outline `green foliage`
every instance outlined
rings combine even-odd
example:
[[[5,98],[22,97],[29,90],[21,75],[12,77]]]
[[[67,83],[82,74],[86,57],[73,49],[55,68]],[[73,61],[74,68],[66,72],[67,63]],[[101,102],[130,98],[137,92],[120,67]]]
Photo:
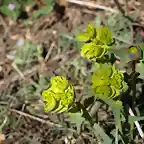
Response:
[[[16,53],[14,61],[14,63],[24,68],[26,66],[27,66],[32,62],[37,60],[40,55],[40,51],[41,47],[39,45],[35,45],[27,41],[24,41],[24,45],[20,46],[17,46]]]
[[[112,32],[113,36],[116,40],[116,44],[119,46],[123,43],[130,44],[131,46],[133,39],[133,30],[132,23],[120,13],[118,14],[113,14],[109,16],[107,21],[105,22],[108,22],[104,24],[108,26],[106,27],[109,27]],[[128,16],[132,17],[136,14],[134,13],[132,13]]]
[[[72,86],[66,78],[62,76],[56,76],[51,78],[51,87],[46,90],[43,91],[42,94],[44,100],[46,104],[45,105],[45,111],[48,112],[50,111],[60,113],[67,111],[72,105],[74,103],[75,97],[74,90]]]
[[[21,12],[25,10],[25,6],[27,6],[31,7],[35,5],[36,4],[36,0],[35,1],[31,0],[21,0],[23,1],[15,0],[4,0],[1,7],[0,6],[0,10],[4,15],[12,17],[13,20],[17,20],[21,13]],[[54,1],[52,0],[46,0],[46,5],[33,13],[33,18],[37,18],[41,16],[42,15],[46,15],[50,13],[53,9],[54,5]]]
[[[76,125],[78,131],[80,132],[80,130],[82,123],[86,120],[84,119],[86,118],[82,117],[82,113],[78,112],[74,113],[69,113],[68,115],[71,123]]]
[[[48,79],[46,77],[42,76],[40,76],[38,82],[36,82],[32,80],[29,83],[23,82],[21,87],[18,93],[19,93],[19,98],[18,100],[23,102],[24,103],[34,104],[35,103],[40,99],[42,90],[47,88],[47,87],[49,83]],[[16,103],[18,102],[14,98],[13,102],[14,100],[14,105],[18,104]]]
[[[95,123],[92,129],[93,131],[96,136],[96,137],[100,137],[102,139],[103,143],[104,144],[111,144],[112,142],[111,138],[108,136],[100,126],[99,124]]]
[[[0,6],[0,11],[4,14],[8,16],[12,17],[12,19],[16,20],[20,14],[20,12],[18,8],[14,9],[15,10],[10,10],[7,5],[5,7],[5,5],[1,7]]]
[[[4,0],[1,7],[0,6],[0,11],[4,14],[11,17],[15,20],[18,18],[25,5],[27,5],[30,1],[30,0],[24,0],[20,2],[21,1],[15,0]],[[32,0],[31,1],[32,4],[33,1]]]

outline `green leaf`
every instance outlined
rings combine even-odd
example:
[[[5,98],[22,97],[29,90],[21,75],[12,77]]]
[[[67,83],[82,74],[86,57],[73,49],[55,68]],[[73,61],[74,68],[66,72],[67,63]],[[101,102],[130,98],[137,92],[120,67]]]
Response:
[[[117,101],[113,103],[112,108],[115,118],[115,122],[117,126],[120,131],[121,132],[122,132],[121,121],[121,113],[123,110],[122,102],[118,100]]]
[[[96,26],[100,26],[101,24],[101,17],[100,16],[96,16],[95,22],[96,24]]]
[[[46,0],[46,5],[48,6],[52,6],[54,4],[54,0]]]
[[[134,123],[135,121],[139,121],[144,120],[144,116],[129,116],[128,119],[128,121],[130,125],[131,137],[133,138]]]
[[[34,12],[33,17],[36,18],[40,17],[42,15],[46,15],[50,13],[53,9],[53,6],[46,6],[44,7],[39,10]]]
[[[100,124],[97,124],[95,123],[92,130],[93,130],[94,133],[96,137],[101,137],[102,141],[103,140],[102,144],[112,144],[112,140],[110,138],[99,125]]]
[[[115,119],[115,122],[117,126],[121,133],[122,131],[121,123],[122,119],[121,121],[121,116],[123,109],[122,102],[118,100],[116,101],[115,101],[111,99],[103,99],[103,101],[109,105],[112,109]]]
[[[18,0],[6,0],[2,1],[2,3],[3,7],[4,5],[7,6],[5,5],[9,6],[7,5],[12,4],[16,5],[17,9],[20,5],[20,1],[19,3]],[[23,2],[23,1],[22,0],[22,2]],[[18,6],[18,7],[17,8],[17,6]]]
[[[142,42],[142,38],[137,32],[136,37],[136,44],[138,44]]]
[[[144,116],[129,116],[128,120],[129,118],[129,123],[134,123],[132,122],[144,120]]]
[[[141,61],[141,63],[138,63],[136,66],[136,72],[137,70],[140,74],[139,78],[140,77],[143,78],[144,74],[144,65]]]
[[[142,52],[142,62],[144,59],[144,43],[140,43],[139,46],[141,48]]]
[[[138,14],[135,12],[131,12],[130,14],[129,12],[129,17],[133,19],[133,21],[136,21],[138,17]]]
[[[10,0],[4,0],[3,3],[3,5],[8,5],[10,2]]]
[[[70,113],[68,114],[69,116],[70,122],[76,125],[78,131],[80,132],[80,130],[82,123],[86,120],[84,119],[86,118],[82,117],[82,113],[78,112],[74,113]]]

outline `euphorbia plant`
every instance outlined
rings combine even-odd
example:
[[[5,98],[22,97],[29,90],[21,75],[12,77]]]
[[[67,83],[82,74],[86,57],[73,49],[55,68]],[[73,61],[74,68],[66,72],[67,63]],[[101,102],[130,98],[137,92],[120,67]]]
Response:
[[[93,97],[102,101],[110,106],[113,112],[115,118],[116,126],[116,143],[118,143],[118,131],[122,133],[122,129],[121,125],[122,121],[121,117],[124,112],[123,106],[125,103],[121,99],[121,94],[132,88],[133,85],[131,83],[133,78],[132,74],[136,73],[133,67],[131,74],[127,74],[129,77],[126,81],[125,74],[118,69],[116,67],[115,63],[117,59],[116,55],[110,51],[116,40],[113,39],[111,31],[105,26],[100,28],[93,25],[89,24],[85,32],[81,34],[77,37],[78,40],[84,43],[81,49],[81,56],[82,56],[93,63],[97,63],[98,67],[95,72],[91,75],[91,87],[94,93]],[[55,76],[51,78],[51,87],[43,91],[42,95],[45,103],[45,112],[55,112],[57,113],[68,112],[70,116],[74,111],[77,112],[82,113],[82,117],[89,121],[92,127],[96,124],[92,117],[90,119],[89,111],[85,108],[83,104],[75,100],[75,94],[74,89],[70,81],[66,77],[62,76]],[[130,60],[128,64],[133,61],[134,66],[138,62],[143,59],[142,50],[137,46],[132,46],[128,48],[128,56]]]

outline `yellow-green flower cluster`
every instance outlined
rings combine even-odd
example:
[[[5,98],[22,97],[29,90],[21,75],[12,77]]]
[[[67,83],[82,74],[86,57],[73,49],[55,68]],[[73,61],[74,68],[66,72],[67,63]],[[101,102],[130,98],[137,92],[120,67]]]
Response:
[[[55,76],[51,78],[51,87],[46,90],[45,89],[42,93],[43,99],[45,103],[45,109],[44,107],[45,112],[51,112],[49,111],[54,112],[61,113],[67,111],[72,105],[75,99],[75,97],[74,88],[72,86],[66,78],[67,77],[59,76]]]
[[[124,80],[124,76],[122,72],[121,72],[113,66],[109,64],[101,64],[99,68],[94,72],[91,78],[92,83],[92,87],[94,90],[96,96],[101,99],[108,98],[112,99],[118,96],[119,96],[121,91],[126,89],[127,87],[127,86]]]
[[[86,58],[93,61],[94,60],[95,62],[98,58],[99,59],[103,58],[104,55],[108,53],[108,48],[109,50],[110,46],[113,42],[112,34],[110,30],[106,27],[98,28],[91,24],[89,24],[86,30],[87,31],[81,34],[76,38],[80,41],[81,41],[85,42],[82,48],[81,49],[81,55]]]

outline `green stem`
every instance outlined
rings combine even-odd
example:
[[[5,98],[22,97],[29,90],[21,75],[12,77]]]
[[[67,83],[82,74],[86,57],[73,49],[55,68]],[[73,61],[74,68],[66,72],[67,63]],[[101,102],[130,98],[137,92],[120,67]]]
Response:
[[[81,109],[80,110],[84,111],[83,112],[83,117],[90,122],[91,126],[92,124],[93,126],[94,122],[88,111],[80,102],[76,102],[77,107]]]
[[[136,101],[136,74],[135,76],[136,72],[136,61],[132,61],[132,86],[131,87],[133,92],[132,97],[132,110],[135,111]],[[133,126],[134,126],[133,124],[130,130],[131,132],[131,137],[133,140]]]
[[[135,77],[136,71],[136,61],[133,61],[132,66],[132,74],[133,72],[132,81],[132,87],[133,93],[132,98],[133,102],[132,107],[133,111],[135,109],[136,101],[136,75]]]

